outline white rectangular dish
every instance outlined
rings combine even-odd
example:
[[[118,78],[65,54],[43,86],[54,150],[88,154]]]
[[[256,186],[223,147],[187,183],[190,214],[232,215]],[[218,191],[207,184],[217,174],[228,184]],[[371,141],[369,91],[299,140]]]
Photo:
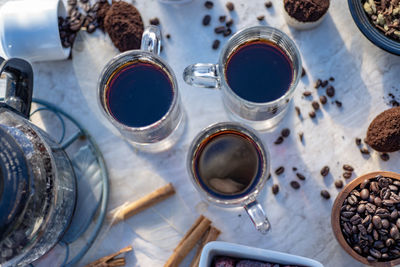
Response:
[[[212,261],[215,256],[225,256],[238,258],[245,259],[262,261],[270,263],[274,263],[291,265],[295,265],[311,267],[323,267],[322,264],[314,260],[303,257],[269,250],[251,247],[225,242],[218,241],[214,241],[209,243],[203,248],[200,260],[199,267],[211,267]]]

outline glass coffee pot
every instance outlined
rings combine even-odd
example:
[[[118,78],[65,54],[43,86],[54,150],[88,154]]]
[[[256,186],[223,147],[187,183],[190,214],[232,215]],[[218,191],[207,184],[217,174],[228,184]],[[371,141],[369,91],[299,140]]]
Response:
[[[29,121],[29,116],[32,97],[33,81],[33,74],[31,66],[27,61],[20,59],[10,59],[6,61],[0,57],[0,75],[6,74],[6,92],[4,102],[0,102],[0,266],[24,266],[39,258],[51,249],[59,241],[69,225],[75,208],[76,200],[76,180],[72,165],[65,151],[44,132]]]

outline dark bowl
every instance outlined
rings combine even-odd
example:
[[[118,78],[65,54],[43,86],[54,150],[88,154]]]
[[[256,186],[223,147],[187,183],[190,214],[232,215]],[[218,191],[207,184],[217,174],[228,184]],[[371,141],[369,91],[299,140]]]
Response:
[[[388,37],[371,23],[368,16],[364,10],[362,0],[348,0],[348,5],[353,19],[357,26],[360,30],[365,36],[367,38],[374,44],[384,50],[396,55],[400,55],[400,42],[392,39]]]

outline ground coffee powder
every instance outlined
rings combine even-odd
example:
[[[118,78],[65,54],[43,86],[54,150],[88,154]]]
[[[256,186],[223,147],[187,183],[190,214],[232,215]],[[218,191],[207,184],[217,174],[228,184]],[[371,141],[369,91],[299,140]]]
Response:
[[[132,5],[126,2],[122,1],[113,1],[112,5],[107,12],[104,21],[104,27],[106,31],[109,35],[112,41],[117,48],[122,52],[129,50],[135,49],[139,49],[141,44],[141,39],[144,29],[143,22],[140,14],[138,10]]]
[[[367,134],[365,141],[370,146],[374,149],[380,152],[392,152],[400,150],[400,107],[396,107],[387,110],[377,116],[371,123],[368,129]]]
[[[330,1],[328,0],[284,0],[284,6],[289,15],[299,21],[304,22],[311,22],[316,21],[322,17],[327,11],[329,7]]]

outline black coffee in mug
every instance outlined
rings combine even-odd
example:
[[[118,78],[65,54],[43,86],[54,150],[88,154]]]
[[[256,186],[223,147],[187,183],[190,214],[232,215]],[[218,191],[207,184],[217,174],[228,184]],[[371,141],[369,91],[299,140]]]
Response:
[[[253,40],[239,46],[230,56],[227,62],[225,70],[226,79],[230,88],[240,97],[250,102],[263,103],[274,101],[284,95],[289,89],[292,82],[294,73],[293,68],[293,64],[285,52],[275,44],[269,41],[268,40]]]
[[[108,111],[116,121],[130,127],[141,127],[150,125],[161,119],[168,111],[172,103],[174,91],[173,90],[173,85],[169,76],[161,67],[153,63],[138,61],[134,61],[126,63],[114,71],[107,82],[105,93],[106,95],[106,103]]]
[[[196,178],[203,189],[210,194],[220,198],[229,199],[238,198],[247,194],[252,191],[259,181],[262,165],[262,155],[256,143],[248,136],[237,131],[229,130],[225,130],[213,134],[202,141],[199,146],[193,161],[195,174]]]

